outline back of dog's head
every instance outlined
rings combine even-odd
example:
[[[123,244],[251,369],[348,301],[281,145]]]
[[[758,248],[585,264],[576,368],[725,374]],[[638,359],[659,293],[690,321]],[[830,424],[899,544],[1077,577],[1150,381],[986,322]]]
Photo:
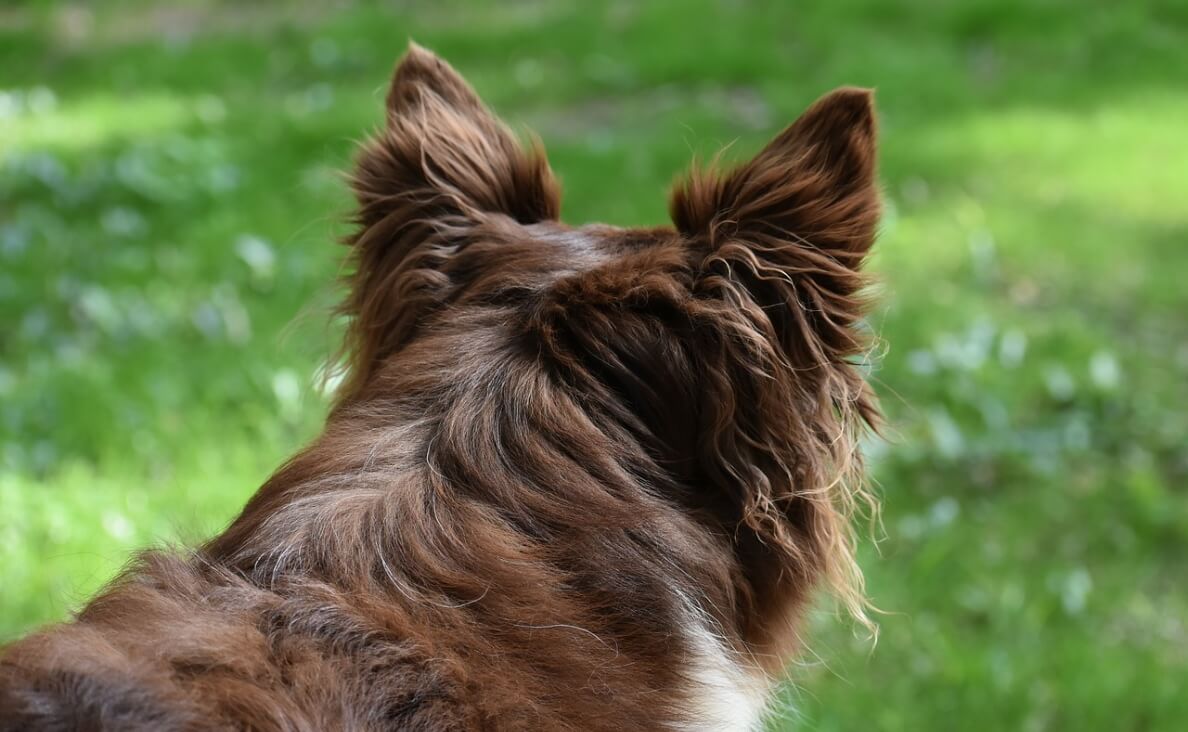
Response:
[[[361,152],[354,178],[358,228],[349,241],[356,266],[345,311],[351,317],[349,374],[341,404],[383,396],[385,375],[443,367],[443,379],[478,370],[494,349],[529,353],[531,364],[643,445],[670,478],[671,498],[736,539],[736,549],[756,590],[753,612],[774,613],[824,573],[854,611],[861,613],[861,594],[847,527],[854,500],[865,497],[858,480],[857,434],[878,415],[857,363],[867,349],[858,322],[863,312],[861,265],[873,241],[879,206],[874,177],[874,120],[869,91],[844,88],[824,97],[750,161],[728,172],[696,170],[677,183],[669,201],[674,228],[622,229],[600,224],[572,228],[559,222],[560,191],[538,143],[525,150],[451,67],[415,46],[398,67],[387,98],[387,124]],[[428,344],[449,333],[470,343],[443,365]],[[770,624],[766,617],[750,619],[757,627]]]

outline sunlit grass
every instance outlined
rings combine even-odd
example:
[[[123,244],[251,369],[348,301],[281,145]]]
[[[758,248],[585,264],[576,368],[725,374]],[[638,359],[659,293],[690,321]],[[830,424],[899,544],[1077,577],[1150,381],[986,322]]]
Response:
[[[24,92],[0,92],[0,123],[5,126],[0,156],[26,150],[46,150],[64,154],[96,148],[114,142],[123,142],[161,134],[179,127],[196,118],[198,113],[219,114],[220,110],[203,110],[201,102],[195,102],[164,94],[136,96],[105,94],[95,95],[62,105],[48,88],[36,87]]]
[[[1179,134],[1179,121],[1188,116],[1188,92],[1161,90],[1101,100],[1087,108],[1065,109],[1026,104],[997,111],[983,111],[918,130],[920,153],[939,160],[946,157],[965,160],[970,165],[969,176],[989,178],[1005,187],[1004,194],[1019,199],[1030,197],[1029,206],[1070,205],[1119,216],[1136,216],[1152,222],[1187,224],[1188,210],[1182,203],[1186,176],[1179,164],[1188,159],[1188,137]]]

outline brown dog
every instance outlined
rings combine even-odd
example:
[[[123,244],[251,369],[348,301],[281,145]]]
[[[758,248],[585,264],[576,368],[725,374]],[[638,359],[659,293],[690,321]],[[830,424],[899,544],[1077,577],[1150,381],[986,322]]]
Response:
[[[863,311],[861,269],[879,217],[874,170],[874,121],[869,92],[842,88],[819,101],[748,163],[726,174],[694,173],[671,196],[674,229],[625,230],[597,224],[574,229],[558,222],[559,189],[539,148],[526,152],[448,65],[414,45],[399,65],[388,96],[386,128],[361,151],[353,184],[359,203],[349,299],[349,371],[322,435],[270,478],[226,532],[190,554],[150,552],[69,622],[18,641],[0,656],[0,730],[434,730],[479,729],[597,730],[750,729],[757,724],[769,685],[797,646],[798,616],[822,578],[861,616],[861,582],[853,558],[849,513],[861,492],[856,438],[878,413],[854,359],[865,350],[855,323]]]

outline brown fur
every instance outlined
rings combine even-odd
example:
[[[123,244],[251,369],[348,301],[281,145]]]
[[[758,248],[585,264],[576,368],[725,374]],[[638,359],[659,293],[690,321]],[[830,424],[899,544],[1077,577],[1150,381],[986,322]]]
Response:
[[[745,668],[776,675],[796,647],[796,621],[812,588],[825,578],[860,615],[862,605],[848,522],[859,490],[856,438],[877,410],[853,360],[861,356],[862,266],[875,232],[874,121],[868,92],[844,88],[820,100],[749,163],[728,173],[697,172],[677,186],[670,203],[675,229],[570,228],[558,222],[559,191],[539,146],[526,153],[454,71],[415,45],[399,65],[387,101],[387,124],[361,152],[353,182],[359,204],[349,296],[348,372],[323,434],[270,478],[226,532],[192,552],[148,552],[68,624],[48,628],[8,647],[0,658],[0,730],[665,729],[698,725],[698,649],[685,631],[700,618]]]

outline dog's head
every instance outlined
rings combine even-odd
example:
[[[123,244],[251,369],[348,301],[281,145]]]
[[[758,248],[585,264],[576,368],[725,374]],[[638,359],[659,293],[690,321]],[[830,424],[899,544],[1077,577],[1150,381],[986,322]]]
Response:
[[[606,414],[642,445],[678,486],[672,499],[731,540],[750,587],[748,605],[756,616],[778,613],[821,576],[828,577],[853,609],[861,613],[860,577],[854,567],[849,517],[854,501],[866,496],[857,485],[857,434],[878,415],[857,363],[866,349],[858,323],[863,311],[861,266],[873,242],[879,207],[874,177],[875,124],[869,92],[844,88],[823,97],[749,162],[728,172],[694,172],[676,185],[669,202],[674,228],[624,229],[601,225],[570,227],[559,222],[560,190],[538,144],[525,150],[454,70],[432,54],[414,45],[397,68],[386,102],[386,124],[360,153],[353,181],[359,205],[352,245],[354,266],[348,302],[350,361],[339,403],[358,402],[429,332],[466,331],[473,342],[500,340],[529,354],[542,370]],[[768,626],[771,617],[754,618],[755,627]]]

